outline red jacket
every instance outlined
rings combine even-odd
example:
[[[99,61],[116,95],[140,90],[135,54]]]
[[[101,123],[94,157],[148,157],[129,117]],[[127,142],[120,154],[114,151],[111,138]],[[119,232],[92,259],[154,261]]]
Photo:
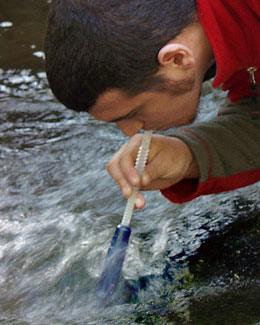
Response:
[[[255,75],[257,81],[260,85],[260,0],[197,0],[197,4],[198,16],[214,52],[217,65],[217,74],[212,87],[217,87],[221,86],[223,90],[228,90],[228,96],[231,101],[236,101],[243,97],[250,96],[250,81],[247,69],[249,67],[254,66],[259,68]]]
[[[256,83],[260,85],[260,0],[197,0],[197,6],[198,16],[210,43],[215,57],[217,68],[216,76],[213,82],[213,87],[221,87],[224,91],[228,90],[228,97],[231,102],[237,102],[242,98],[251,96],[250,83],[250,77],[247,68],[254,66],[259,69],[255,72]],[[197,153],[196,159],[204,160],[201,165],[205,166],[205,159],[207,162],[207,177],[202,180],[184,180],[173,186],[162,191],[163,195],[173,202],[178,203],[182,203],[193,199],[201,195],[223,192],[252,184],[260,180],[260,167],[258,161],[251,171],[250,166],[245,170],[229,175],[224,175],[223,177],[215,176],[219,171],[214,175],[213,166],[216,162],[212,163],[212,157],[215,153],[214,142],[210,136],[210,128],[206,129],[206,124],[204,124],[198,133],[195,128],[184,128],[179,135],[189,145],[196,147]],[[250,154],[254,156],[255,150],[259,153],[260,137],[259,132],[254,138],[255,144],[254,151]],[[231,164],[236,163],[231,156],[228,163]],[[229,125],[224,121],[224,128],[228,129]],[[222,158],[229,154],[229,152],[222,153]],[[252,134],[248,134],[248,138],[252,140]],[[251,142],[247,138],[246,143]],[[217,124],[213,122],[213,127]],[[230,149],[232,150],[232,140]],[[203,146],[203,149],[197,149]]]

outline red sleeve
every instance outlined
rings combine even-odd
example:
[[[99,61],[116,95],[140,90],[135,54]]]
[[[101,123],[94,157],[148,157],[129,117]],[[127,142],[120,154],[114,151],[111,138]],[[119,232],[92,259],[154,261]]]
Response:
[[[184,180],[175,185],[171,187],[161,191],[164,196],[169,200],[174,203],[184,203],[192,200],[202,195],[211,194],[216,194],[222,192],[233,190],[250,185],[260,180],[260,168],[255,170],[237,174],[226,177],[220,178],[209,178],[206,182],[200,183],[196,180]]]

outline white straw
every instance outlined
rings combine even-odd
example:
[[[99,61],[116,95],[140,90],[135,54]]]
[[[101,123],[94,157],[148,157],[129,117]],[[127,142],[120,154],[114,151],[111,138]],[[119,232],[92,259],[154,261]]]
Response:
[[[149,130],[144,132],[142,143],[139,149],[135,164],[135,167],[140,177],[142,175],[144,168],[146,164],[149,153],[149,148],[152,134],[152,130]],[[132,216],[135,202],[137,194],[139,190],[139,188],[138,187],[134,187],[132,193],[127,202],[126,206],[122,220],[121,225],[125,226],[129,226],[131,221]]]

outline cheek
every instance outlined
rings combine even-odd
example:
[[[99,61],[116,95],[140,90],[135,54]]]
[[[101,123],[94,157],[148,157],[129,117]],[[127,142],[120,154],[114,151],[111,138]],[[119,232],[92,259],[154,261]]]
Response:
[[[171,110],[171,114],[169,114],[166,117],[165,121],[169,122],[167,123],[173,122],[174,124],[174,126],[180,126],[189,124],[193,122],[196,116],[197,109],[197,105],[193,103],[191,104],[193,105],[185,103],[187,104],[183,105],[178,106],[180,107],[175,107],[175,108]]]
[[[193,122],[195,119],[197,115],[198,105],[193,103],[193,106],[190,105],[185,112],[186,113],[185,116],[185,124],[189,124]]]

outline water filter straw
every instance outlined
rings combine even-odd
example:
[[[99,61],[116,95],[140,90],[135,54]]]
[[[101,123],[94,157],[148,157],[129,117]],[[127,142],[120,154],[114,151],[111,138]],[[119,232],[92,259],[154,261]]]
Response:
[[[130,225],[136,198],[139,188],[135,187],[130,197],[127,202],[121,224],[117,226],[110,246],[107,254],[103,271],[97,287],[95,291],[96,296],[103,304],[107,304],[111,301],[117,285],[121,272],[131,232]],[[142,143],[139,149],[135,164],[135,167],[140,177],[141,176],[147,161],[152,133],[152,131],[145,131],[143,138]]]
[[[144,132],[143,140],[141,145],[139,149],[135,164],[135,167],[140,177],[142,174],[148,158],[149,152],[149,148],[152,134],[152,130],[150,130]],[[134,187],[131,195],[127,202],[121,224],[125,226],[129,226],[131,221],[132,216],[135,202],[137,194],[139,189],[138,187]]]

